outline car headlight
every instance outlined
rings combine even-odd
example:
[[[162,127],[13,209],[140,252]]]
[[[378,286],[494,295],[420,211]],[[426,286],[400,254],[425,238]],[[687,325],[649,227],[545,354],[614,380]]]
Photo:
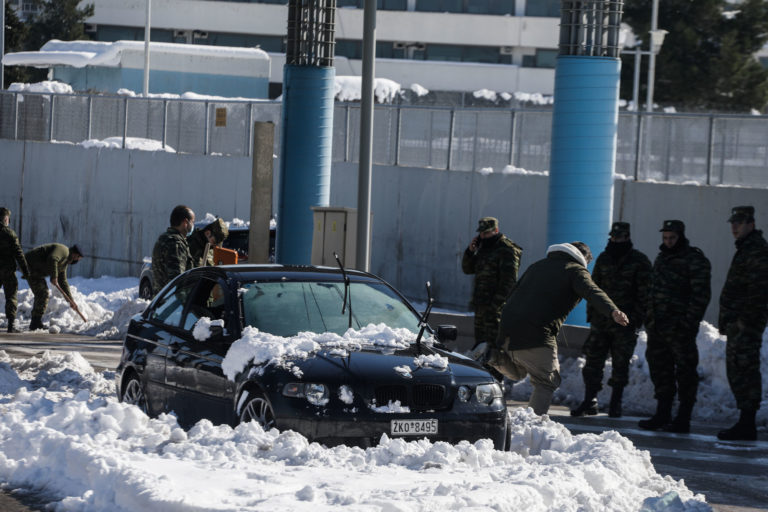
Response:
[[[314,383],[288,383],[283,388],[282,395],[289,397],[301,398],[304,397],[312,404],[318,406],[327,404],[329,395],[328,388],[324,384]]]
[[[478,402],[486,404],[490,404],[496,399],[502,397],[502,391],[500,385],[497,383],[492,383],[488,384],[481,384],[476,387],[475,392]]]
[[[458,390],[458,397],[460,401],[464,402],[468,402],[471,397],[471,389],[467,386],[460,386]]]

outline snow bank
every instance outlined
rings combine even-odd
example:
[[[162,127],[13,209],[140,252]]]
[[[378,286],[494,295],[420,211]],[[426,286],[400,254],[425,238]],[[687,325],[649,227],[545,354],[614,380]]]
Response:
[[[673,511],[710,511],[702,495],[695,495],[681,482],[656,474],[647,451],[640,451],[616,432],[573,436],[565,427],[521,408],[512,413],[512,452],[497,451],[490,440],[453,444],[382,436],[378,445],[367,449],[344,447],[325,448],[291,431],[264,430],[252,422],[233,428],[201,421],[185,433],[169,414],[151,420],[137,408],[115,401],[112,372],[97,373],[80,357],[69,354],[47,354],[29,359],[12,359],[0,350],[0,383],[17,382],[17,389],[0,388],[0,407],[4,413],[0,431],[0,480],[12,488],[36,489],[36,497],[48,502],[51,509],[77,512],[154,510],[193,511],[282,510],[317,512],[344,509],[357,511],[480,510],[545,512],[553,510],[608,511],[644,510]]]
[[[342,102],[355,101],[360,101],[362,96],[361,90],[362,84],[362,77],[358,76],[335,76],[335,99]],[[391,103],[396,96],[400,94],[401,90],[400,84],[392,80],[381,78],[374,78],[374,93],[376,100],[380,103]]]

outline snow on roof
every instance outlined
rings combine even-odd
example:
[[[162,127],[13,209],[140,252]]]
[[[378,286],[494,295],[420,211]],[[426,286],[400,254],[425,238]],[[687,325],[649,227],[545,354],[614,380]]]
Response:
[[[339,101],[355,101],[360,100],[362,96],[361,92],[362,76],[335,76],[335,98]],[[374,93],[377,100],[381,103],[390,103],[401,92],[401,85],[395,81],[384,78],[375,78],[374,83]]]
[[[120,65],[123,52],[144,52],[144,41],[120,41],[112,42],[90,41],[70,41],[50,40],[38,51],[19,52],[6,54],[3,58],[3,64],[42,67],[61,65],[79,68],[90,66],[116,67]],[[256,60],[270,60],[268,54],[261,49],[169,43],[150,42],[150,52],[191,56],[217,57]]]

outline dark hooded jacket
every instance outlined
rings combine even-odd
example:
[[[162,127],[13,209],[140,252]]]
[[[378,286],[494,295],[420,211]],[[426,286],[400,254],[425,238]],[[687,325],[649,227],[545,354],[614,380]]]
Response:
[[[617,308],[611,300],[593,281],[586,267],[586,260],[575,247],[569,244],[559,244],[549,247],[547,257],[531,265],[521,277],[507,299],[502,312],[499,344],[507,350],[517,350],[547,346],[555,348],[557,335],[567,316],[583,297],[601,314],[608,316]],[[505,347],[506,338],[510,339],[509,344]]]

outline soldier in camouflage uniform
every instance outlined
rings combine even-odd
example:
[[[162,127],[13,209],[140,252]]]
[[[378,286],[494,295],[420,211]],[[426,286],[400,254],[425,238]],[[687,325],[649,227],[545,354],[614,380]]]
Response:
[[[55,288],[60,288],[72,308],[78,310],[77,306],[72,297],[66,276],[68,265],[77,263],[82,257],[82,253],[76,244],[69,248],[62,244],[52,243],[39,246],[26,253],[25,257],[29,266],[29,274],[27,280],[34,296],[34,301],[29,330],[48,329],[41,321],[48,303],[49,290],[44,278],[48,277]]]
[[[585,385],[584,401],[571,412],[572,416],[596,415],[598,411],[597,393],[601,390],[604,365],[609,353],[612,361],[612,373],[608,383],[613,388],[609,408],[609,417],[621,417],[623,388],[629,383],[629,365],[637,340],[637,330],[642,326],[647,304],[647,292],[652,267],[648,258],[633,247],[630,236],[630,224],[625,222],[614,222],[610,234],[610,239],[604,252],[598,256],[592,274],[593,280],[629,318],[629,326],[622,326],[596,311],[593,305],[587,303],[587,320],[591,325],[590,333],[583,347],[586,361],[582,374]]]
[[[653,267],[649,292],[649,306],[645,321],[648,341],[646,355],[657,402],[657,411],[651,418],[638,422],[641,428],[649,430],[663,429],[670,432],[687,433],[690,429],[690,417],[696,398],[699,377],[697,372],[698,356],[696,337],[710,298],[711,264],[700,249],[691,246],[685,235],[684,222],[677,220],[665,220],[661,229],[663,241]],[[677,392],[679,405],[676,417],[670,422],[672,403]]]
[[[462,269],[465,274],[475,274],[475,280],[471,305],[475,313],[474,327],[476,359],[484,363],[487,353],[496,343],[502,307],[508,295],[516,283],[522,249],[499,231],[497,218],[485,217],[480,219],[477,230],[479,234],[471,241],[462,258]]]
[[[7,332],[12,333],[19,333],[14,324],[17,310],[17,299],[18,281],[15,274],[17,263],[25,279],[29,273],[29,269],[18,239],[14,231],[9,227],[11,211],[3,206],[0,210],[0,287],[4,289],[5,299],[5,312],[8,325]]]
[[[188,206],[178,205],[173,210],[170,217],[170,227],[158,237],[152,253],[152,270],[154,294],[158,293],[166,284],[178,275],[193,267],[187,237],[191,235],[194,229],[195,214]]]
[[[718,433],[718,438],[724,440],[756,440],[755,418],[761,402],[762,386],[760,367],[760,357],[762,338],[768,319],[768,245],[760,230],[755,230],[754,208],[750,206],[733,207],[729,220],[737,249],[732,261],[720,298],[719,331],[727,336],[726,353],[726,366],[729,383],[740,411],[740,418],[734,426]]]
[[[222,219],[218,218],[201,229],[196,229],[188,239],[188,243],[193,267],[199,267],[205,265],[214,266],[213,246],[221,246],[222,242],[228,237],[228,227]],[[209,245],[209,251],[207,257],[207,261],[204,262],[204,253],[207,245]]]

